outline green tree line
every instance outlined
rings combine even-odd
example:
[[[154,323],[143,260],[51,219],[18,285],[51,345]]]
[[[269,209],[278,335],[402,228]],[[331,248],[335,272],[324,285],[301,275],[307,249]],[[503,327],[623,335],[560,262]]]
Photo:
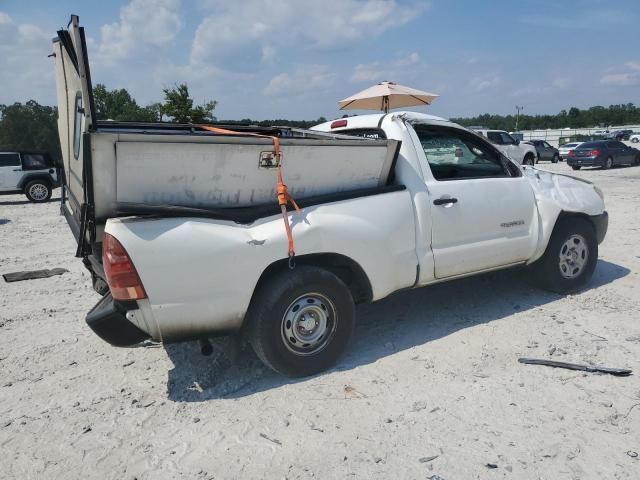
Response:
[[[164,101],[141,107],[126,89],[108,90],[104,84],[97,84],[94,89],[94,96],[97,120],[150,122],[207,123],[217,122],[214,112],[218,102],[212,100],[200,105],[195,104],[185,83],[163,90]],[[57,126],[57,108],[41,105],[32,99],[24,103],[15,103],[11,105],[0,105],[0,151],[47,151],[55,158],[59,159],[61,155]],[[611,125],[640,124],[640,108],[629,103],[607,107],[597,106],[586,109],[571,108],[554,115],[520,115],[517,126],[521,130],[561,128],[603,127]],[[482,126],[496,129],[515,130],[516,115],[500,115],[484,114],[475,117],[465,118],[454,118],[450,120],[465,126]],[[261,126],[275,125],[307,128],[327,120],[323,117],[313,120],[298,120],[278,119],[257,121],[248,118],[218,122],[228,125],[250,124]]]
[[[568,110],[563,110],[555,115],[520,115],[518,121],[518,130],[574,128],[604,127],[612,125],[640,124],[640,107],[636,107],[632,102],[627,104],[612,105],[608,107],[594,106],[587,109],[580,109],[573,107]],[[488,128],[506,130],[515,130],[516,122],[516,115],[498,115],[485,114],[474,117],[468,118],[451,118],[452,121],[465,126],[483,126]]]

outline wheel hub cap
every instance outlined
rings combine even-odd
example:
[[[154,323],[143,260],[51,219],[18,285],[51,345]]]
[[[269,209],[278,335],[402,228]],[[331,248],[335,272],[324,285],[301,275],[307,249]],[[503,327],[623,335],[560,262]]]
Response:
[[[332,302],[322,294],[314,293],[301,296],[289,305],[283,317],[282,326],[282,336],[285,346],[292,352],[299,355],[308,355],[317,353],[324,348],[335,331],[336,323],[335,309]]]
[[[589,257],[588,245],[585,239],[581,235],[575,234],[568,237],[560,249],[559,260],[559,268],[561,273],[564,278],[571,279],[580,275],[584,269]]]
[[[39,184],[37,184],[32,186],[29,190],[30,194],[34,199],[39,200],[46,198],[48,192],[47,188],[43,185]]]

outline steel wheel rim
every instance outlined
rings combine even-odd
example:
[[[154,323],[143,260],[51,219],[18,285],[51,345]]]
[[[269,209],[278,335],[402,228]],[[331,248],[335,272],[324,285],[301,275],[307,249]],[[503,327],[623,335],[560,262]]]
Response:
[[[304,356],[316,354],[325,348],[335,333],[337,322],[336,310],[334,304],[325,296],[319,293],[307,293],[294,300],[286,310],[282,320],[281,331],[282,340],[289,351],[297,355]]]
[[[43,200],[47,197],[48,193],[48,190],[46,186],[42,184],[35,184],[30,187],[29,192],[32,198],[36,200]]]
[[[584,237],[577,234],[570,235],[560,248],[559,259],[559,269],[562,276],[567,279],[573,279],[579,276],[584,270],[589,259],[589,250],[588,245]]]

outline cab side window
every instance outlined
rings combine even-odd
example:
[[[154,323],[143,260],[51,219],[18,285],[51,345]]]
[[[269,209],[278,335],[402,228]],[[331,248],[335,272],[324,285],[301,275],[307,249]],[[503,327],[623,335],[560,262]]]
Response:
[[[416,128],[416,131],[433,175],[435,179],[441,181],[488,177],[505,177],[516,176],[517,172],[511,170],[495,150],[472,136],[450,131],[443,132],[434,130]]]
[[[19,154],[15,153],[0,153],[0,167],[17,167],[21,165]]]

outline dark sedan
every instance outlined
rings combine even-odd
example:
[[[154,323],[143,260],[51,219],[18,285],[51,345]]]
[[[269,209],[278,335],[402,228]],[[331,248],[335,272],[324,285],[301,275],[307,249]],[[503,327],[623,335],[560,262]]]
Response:
[[[608,169],[616,165],[640,165],[640,151],[634,148],[630,147],[619,141],[611,140],[603,141],[585,142],[575,149],[570,151],[567,157],[567,164],[575,170],[579,170],[582,166],[597,166],[606,169]]]

